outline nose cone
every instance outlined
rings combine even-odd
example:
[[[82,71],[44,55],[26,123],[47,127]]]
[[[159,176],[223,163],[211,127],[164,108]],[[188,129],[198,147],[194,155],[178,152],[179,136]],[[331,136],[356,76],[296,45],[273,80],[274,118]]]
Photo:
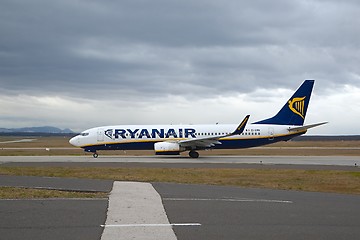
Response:
[[[76,137],[71,138],[69,141],[70,144],[77,147],[79,146],[78,136],[74,136]]]

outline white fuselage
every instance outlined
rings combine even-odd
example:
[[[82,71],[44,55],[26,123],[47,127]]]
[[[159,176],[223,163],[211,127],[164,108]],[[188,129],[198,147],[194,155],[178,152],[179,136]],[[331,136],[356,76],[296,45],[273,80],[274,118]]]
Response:
[[[176,141],[196,138],[197,139],[220,136],[231,133],[237,126],[236,124],[215,124],[211,125],[124,125],[106,126],[88,129],[70,140],[70,143],[75,146],[96,150],[107,149],[120,149],[124,150],[135,149],[139,150],[144,149],[150,149],[154,143],[162,141]],[[296,136],[304,133],[307,131],[291,132],[287,129],[294,126],[280,125],[248,124],[243,132],[239,135],[219,138],[222,143],[231,141],[234,144],[227,144],[224,146],[219,145],[218,148],[239,148],[259,146],[271,143]],[[247,140],[252,142],[247,144]]]

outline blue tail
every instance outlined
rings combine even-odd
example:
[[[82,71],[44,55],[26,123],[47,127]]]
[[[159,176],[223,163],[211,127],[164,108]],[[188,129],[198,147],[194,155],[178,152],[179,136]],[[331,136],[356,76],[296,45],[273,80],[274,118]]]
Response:
[[[282,108],[274,117],[257,122],[254,124],[266,124],[287,125],[299,125],[299,126],[303,125],[311,95],[314,83],[314,80],[305,80],[304,82]]]

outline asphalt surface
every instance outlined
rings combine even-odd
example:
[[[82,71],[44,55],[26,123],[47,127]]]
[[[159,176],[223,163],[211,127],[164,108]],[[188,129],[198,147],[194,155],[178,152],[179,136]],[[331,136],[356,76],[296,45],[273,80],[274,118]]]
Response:
[[[248,189],[232,187],[176,184],[154,183],[154,187],[161,195],[170,222],[199,222],[201,226],[186,227],[174,226],[174,231],[179,239],[205,239],[209,240],[216,239],[294,239],[324,239],[328,240],[351,239],[359,239],[360,233],[360,196],[319,193],[254,189]]]
[[[360,171],[360,167],[356,166],[323,165],[316,165],[282,164],[262,164],[240,163],[150,163],[152,162],[144,163],[131,163],[111,162],[113,163],[105,162],[103,163],[97,162],[94,163],[90,162],[26,162],[13,162],[9,163],[5,163],[0,166],[11,167],[68,167],[72,168],[81,167],[97,167],[120,168],[210,168],[214,169],[219,168],[228,168],[235,169],[233,168],[250,169],[291,169],[314,170],[335,170],[356,171]]]
[[[0,156],[0,164],[15,163],[40,162],[59,162],[66,163],[64,162],[102,163],[177,163],[182,163],[191,164],[196,163],[211,164],[218,163],[255,164],[280,164],[303,165],[326,165],[351,166],[360,165],[360,160],[359,156],[202,156],[197,159],[181,156],[177,156],[169,157],[165,156],[161,157],[157,156],[101,156],[95,159],[90,156]]]
[[[30,239],[45,240],[76,239],[99,240],[103,229],[99,226],[105,222],[107,206],[107,199],[88,200],[80,199],[75,200],[55,199],[49,200],[0,200],[0,238],[5,240],[15,240]]]

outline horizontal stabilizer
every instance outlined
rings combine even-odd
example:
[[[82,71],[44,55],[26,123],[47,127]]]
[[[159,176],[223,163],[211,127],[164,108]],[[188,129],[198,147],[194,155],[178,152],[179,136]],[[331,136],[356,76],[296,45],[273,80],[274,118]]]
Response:
[[[307,125],[306,125],[298,127],[289,127],[288,130],[291,131],[305,131],[311,128],[312,128],[322,125],[329,123],[327,122],[324,122],[315,124]]]

